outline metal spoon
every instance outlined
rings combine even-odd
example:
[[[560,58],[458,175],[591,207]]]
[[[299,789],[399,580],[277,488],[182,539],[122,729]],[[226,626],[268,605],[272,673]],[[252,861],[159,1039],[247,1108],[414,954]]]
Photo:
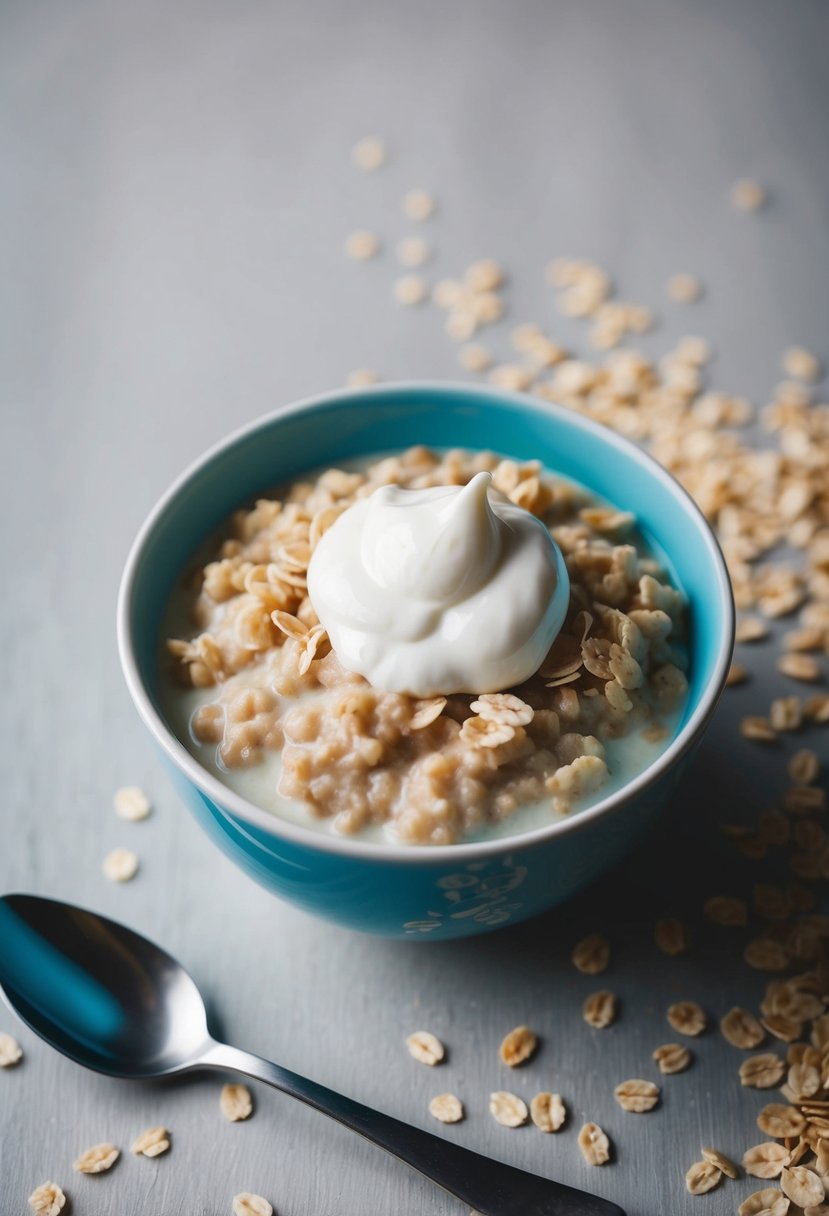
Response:
[[[57,1050],[86,1067],[114,1077],[145,1079],[174,1075],[198,1068],[227,1069],[261,1080],[336,1119],[410,1165],[485,1216],[625,1216],[616,1204],[494,1161],[362,1105],[268,1061],[211,1038],[204,1003],[191,977],[170,955],[131,930],[81,908],[34,896],[16,894],[0,897],[0,986],[9,1004],[31,1029]]]

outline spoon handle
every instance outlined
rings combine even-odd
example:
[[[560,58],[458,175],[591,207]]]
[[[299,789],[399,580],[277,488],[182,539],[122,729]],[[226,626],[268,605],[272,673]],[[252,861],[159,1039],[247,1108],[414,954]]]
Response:
[[[227,1045],[215,1043],[199,1063],[212,1068],[233,1070],[262,1081],[300,1100],[357,1132],[432,1180],[483,1216],[626,1216],[621,1208],[609,1201],[495,1161],[374,1110],[257,1056]]]

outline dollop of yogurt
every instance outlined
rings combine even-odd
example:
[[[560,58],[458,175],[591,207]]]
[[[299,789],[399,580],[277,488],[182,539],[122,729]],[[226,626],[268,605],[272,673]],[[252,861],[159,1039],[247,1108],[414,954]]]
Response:
[[[343,667],[361,674],[377,689],[420,696],[500,691],[524,681],[538,669],[564,621],[569,601],[569,580],[563,557],[544,524],[494,489],[490,473],[480,472],[467,485],[414,490],[385,485],[347,509],[322,536],[313,553],[307,576],[309,597]]]

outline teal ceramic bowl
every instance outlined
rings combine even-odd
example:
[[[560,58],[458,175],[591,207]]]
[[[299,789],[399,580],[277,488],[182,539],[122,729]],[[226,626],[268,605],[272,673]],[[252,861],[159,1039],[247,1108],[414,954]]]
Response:
[[[734,612],[729,581],[720,549],[705,519],[674,479],[630,442],[572,412],[516,394],[454,384],[414,383],[337,392],[282,409],[227,438],[186,471],[158,503],[134,543],[123,578],[118,607],[119,648],[126,680],[141,717],[160,748],[179,792],[203,829],[239,868],[270,891],[314,914],[360,930],[388,936],[440,939],[478,934],[522,920],[563,901],[620,859],[663,808],[702,736],[723,687],[733,648]],[[487,448],[520,459],[535,458],[637,516],[647,537],[667,561],[689,602],[691,669],[687,711],[677,736],[663,754],[636,779],[588,809],[543,828],[511,837],[444,847],[382,845],[328,835],[283,821],[231,792],[197,762],[174,736],[161,711],[159,693],[159,643],[162,614],[173,584],[201,542],[239,505],[277,484],[318,466],[420,443],[435,447]]]

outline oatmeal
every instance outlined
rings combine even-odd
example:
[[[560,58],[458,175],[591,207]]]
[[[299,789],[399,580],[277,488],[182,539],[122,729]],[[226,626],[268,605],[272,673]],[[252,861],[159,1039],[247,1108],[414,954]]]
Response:
[[[442,844],[536,828],[604,796],[646,768],[670,742],[680,722],[687,694],[685,604],[658,557],[645,545],[630,514],[607,505],[578,485],[548,473],[536,462],[518,463],[486,452],[412,450],[308,477],[234,515],[222,539],[172,598],[165,627],[171,676],[164,690],[166,713],[174,730],[202,764],[251,801],[288,819],[337,832],[415,844]],[[481,472],[491,473],[494,489],[544,523],[564,558],[571,590],[561,629],[535,673],[509,689],[421,697],[380,690],[341,664],[307,594],[306,575],[314,548],[343,512],[384,485],[415,489],[467,485]],[[482,636],[502,626],[498,619],[481,619]]]

